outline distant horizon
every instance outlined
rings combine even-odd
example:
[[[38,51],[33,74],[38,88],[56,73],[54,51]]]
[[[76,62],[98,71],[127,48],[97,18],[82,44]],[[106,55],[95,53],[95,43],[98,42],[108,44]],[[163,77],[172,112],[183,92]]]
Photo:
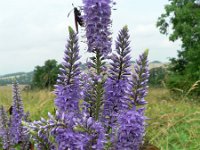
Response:
[[[21,71],[13,72],[2,74],[0,74],[0,77],[7,75],[18,73],[28,73],[33,72],[35,68],[31,69],[33,70],[25,71]],[[163,64],[170,63],[168,62],[163,62],[156,60],[148,62],[150,63],[154,63],[153,62],[157,61]],[[44,64],[43,65],[39,65],[39,66],[43,66]],[[135,60],[130,60],[133,61]],[[82,61],[81,63],[83,63]],[[59,62],[58,61],[58,63],[59,63]],[[35,65],[35,67],[36,67],[36,66]]]

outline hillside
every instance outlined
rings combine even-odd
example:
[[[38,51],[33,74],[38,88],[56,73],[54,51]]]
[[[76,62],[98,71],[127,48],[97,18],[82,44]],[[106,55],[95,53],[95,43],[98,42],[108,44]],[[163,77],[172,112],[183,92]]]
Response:
[[[28,73],[24,72],[16,72],[18,73],[13,73],[0,76],[0,86],[1,86],[5,85],[10,84],[16,79],[19,83],[20,84],[30,84],[32,80],[33,74],[33,72],[26,72]]]

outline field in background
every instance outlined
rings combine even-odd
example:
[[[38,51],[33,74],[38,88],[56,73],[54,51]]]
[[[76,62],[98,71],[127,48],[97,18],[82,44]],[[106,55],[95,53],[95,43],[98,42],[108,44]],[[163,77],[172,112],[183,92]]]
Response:
[[[23,102],[25,110],[25,111],[29,111],[31,116],[31,120],[40,119],[40,116],[47,117],[47,113],[49,112],[54,113],[54,95],[53,93],[48,91],[49,90],[36,90],[34,91],[21,91],[21,95]],[[0,86],[0,105],[2,105],[2,104],[8,109],[12,103],[12,95],[11,86]]]
[[[151,88],[148,95],[147,100],[149,104],[147,106],[146,115],[149,119],[148,122],[148,126],[146,134],[146,139],[151,143],[158,147],[162,150],[198,150],[200,147],[200,102],[198,103],[190,102],[186,102],[181,99],[177,101],[173,100],[169,92],[165,89],[156,88]],[[39,119],[41,116],[46,117],[48,112],[54,113],[54,105],[53,103],[54,95],[50,92],[46,90],[42,90],[38,91],[21,91],[23,101],[24,103],[25,111],[29,111],[31,114],[31,120]],[[4,105],[7,109],[11,105],[12,97],[11,86],[4,87],[0,87],[0,105]]]
[[[150,89],[149,95],[148,95],[147,99],[149,103],[147,107],[146,116],[150,118],[149,123],[147,130],[147,138],[149,141],[163,150],[200,150],[200,103],[190,102],[186,102],[181,99],[174,101],[171,96],[169,92],[165,89]]]

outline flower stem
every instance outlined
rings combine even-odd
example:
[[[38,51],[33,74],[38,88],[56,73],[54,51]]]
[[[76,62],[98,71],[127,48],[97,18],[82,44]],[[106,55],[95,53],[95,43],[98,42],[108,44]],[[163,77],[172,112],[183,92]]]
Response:
[[[96,103],[95,116],[95,120],[98,120],[99,118],[100,109],[101,105],[103,89],[102,84],[101,82],[97,82],[96,89]],[[101,59],[101,55],[99,51],[96,51],[96,70],[97,76],[100,76],[101,72],[101,66],[102,64]]]

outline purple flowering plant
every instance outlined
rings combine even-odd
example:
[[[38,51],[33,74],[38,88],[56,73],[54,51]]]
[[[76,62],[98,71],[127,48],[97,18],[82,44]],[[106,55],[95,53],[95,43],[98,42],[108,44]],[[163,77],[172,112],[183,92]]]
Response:
[[[115,42],[115,49],[112,53],[111,25],[111,6],[113,2],[110,0],[83,0],[84,5],[83,7],[84,13],[83,17],[87,41],[87,52],[94,54],[88,62],[88,69],[87,73],[82,72],[80,68],[78,34],[69,26],[69,36],[65,48],[63,61],[60,70],[54,92],[56,96],[55,100],[56,112],[54,115],[48,113],[48,119],[41,118],[39,121],[28,122],[23,119],[23,105],[18,93],[18,86],[13,87],[14,94],[13,113],[9,122],[7,115],[3,107],[0,108],[0,137],[5,149],[10,145],[25,141],[29,138],[38,150],[106,150],[138,150],[143,142],[143,138],[145,134],[146,118],[144,114],[145,109],[144,105],[146,104],[145,97],[147,94],[148,86],[147,86],[149,74],[148,65],[148,49],[138,57],[133,69],[131,66],[131,52],[129,31],[127,25],[121,29]],[[130,71],[134,69],[134,72]]]
[[[30,146],[30,137],[28,133],[27,128],[22,125],[22,121],[24,120],[24,121],[28,122],[28,113],[24,113],[24,110],[22,100],[20,94],[19,87],[17,82],[14,82],[13,85],[13,100],[12,107],[10,107],[10,114],[8,115],[4,107],[2,105],[0,108],[0,141],[2,144],[2,148],[5,150],[16,150],[14,149],[28,150]]]

